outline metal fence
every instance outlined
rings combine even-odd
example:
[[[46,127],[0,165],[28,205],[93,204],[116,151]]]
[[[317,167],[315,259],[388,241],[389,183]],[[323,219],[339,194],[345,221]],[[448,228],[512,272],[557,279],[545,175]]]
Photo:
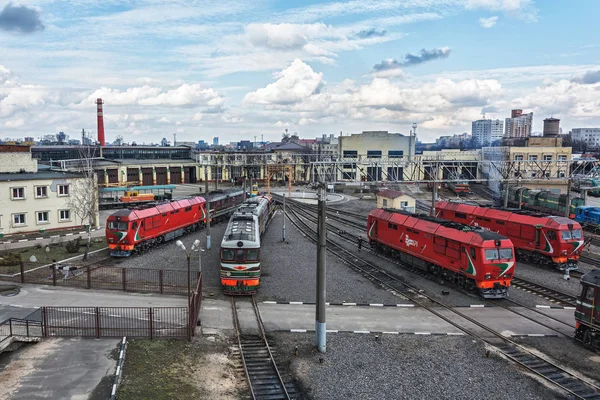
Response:
[[[3,344],[12,337],[24,337],[28,338],[33,337],[43,337],[43,329],[41,321],[33,321],[26,319],[14,318],[10,318],[0,323],[0,348],[2,348]]]
[[[62,271],[55,268],[39,268],[26,271],[22,268],[20,273],[9,275],[0,275],[0,279],[16,282],[91,289],[121,290],[131,292],[145,292],[167,294],[187,295],[187,271],[181,270],[130,268],[106,266],[86,266],[73,271]]]
[[[95,338],[112,337],[131,337],[155,339],[172,338],[189,338],[189,320],[188,307],[42,307],[42,313],[44,332],[44,336],[71,337],[91,337]]]

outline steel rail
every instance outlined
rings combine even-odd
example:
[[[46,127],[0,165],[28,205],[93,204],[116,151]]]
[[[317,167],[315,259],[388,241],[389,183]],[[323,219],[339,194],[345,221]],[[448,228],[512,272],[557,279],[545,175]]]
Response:
[[[383,286],[398,292],[398,288],[389,282],[398,283],[407,288],[404,293],[411,301],[464,332],[498,349],[503,355],[574,396],[579,399],[600,399],[600,387],[584,378],[575,375],[551,361],[533,353],[523,346],[450,306],[422,292],[418,289],[394,277],[385,271],[369,262],[359,258],[361,263],[391,279],[386,282],[356,263],[357,256],[339,245],[328,239],[328,250],[348,264],[369,276]],[[473,332],[473,328],[467,328],[445,316],[430,306],[418,299],[417,295],[411,295],[412,291],[447,310],[457,315],[493,336],[493,338],[485,337],[479,333]],[[314,235],[308,234],[307,230],[314,234],[313,229],[294,211],[292,206],[289,211],[295,218],[290,220],[297,228],[305,233],[310,240],[315,241]],[[349,254],[348,259],[344,259],[343,253]],[[332,250],[330,246],[336,246],[336,251]],[[306,229],[300,228],[301,223]]]

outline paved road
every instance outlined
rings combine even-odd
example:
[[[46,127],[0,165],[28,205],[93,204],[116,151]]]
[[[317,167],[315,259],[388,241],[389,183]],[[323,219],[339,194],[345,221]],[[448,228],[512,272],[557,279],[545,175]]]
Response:
[[[420,307],[410,307],[410,305],[388,306],[373,305],[373,306],[331,305],[326,308],[328,330],[351,332],[388,332],[412,334],[456,334],[461,332],[457,328]],[[500,331],[507,336],[536,335],[559,335],[556,331],[552,330],[500,307],[486,308],[466,308],[459,308],[459,310],[482,323]],[[315,306],[303,304],[276,304],[264,302],[259,304],[259,309],[267,331],[314,331],[315,317]],[[228,300],[212,299],[204,299],[201,312],[202,330],[203,334],[213,334],[221,330],[233,329],[231,304]],[[241,300],[236,303],[242,329],[256,330],[254,313],[249,302]],[[572,310],[553,309],[545,311],[557,319],[572,320]],[[451,319],[457,319],[453,313],[439,309]],[[556,322],[556,326],[562,325]]]

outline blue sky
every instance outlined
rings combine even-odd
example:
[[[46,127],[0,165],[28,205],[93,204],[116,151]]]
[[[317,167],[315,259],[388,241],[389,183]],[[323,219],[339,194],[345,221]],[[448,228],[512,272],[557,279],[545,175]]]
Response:
[[[222,143],[262,135],[267,140],[278,140],[285,128],[306,138],[341,132],[346,134],[377,129],[406,133],[416,121],[420,140],[431,141],[441,135],[470,131],[470,122],[485,112],[487,117],[504,119],[515,106],[534,113],[534,131],[540,131],[544,117],[560,117],[562,129],[600,125],[600,30],[595,28],[600,2],[589,0],[570,2],[558,0],[394,0],[334,2],[306,1],[181,1],[163,2],[155,0],[107,1],[78,0],[73,2],[51,0],[0,2],[0,137],[40,136],[63,131],[77,138],[81,129],[96,131],[94,99],[104,98],[106,134],[110,142],[121,134],[126,141],[151,142],[176,133],[178,140],[195,141],[220,136]]]

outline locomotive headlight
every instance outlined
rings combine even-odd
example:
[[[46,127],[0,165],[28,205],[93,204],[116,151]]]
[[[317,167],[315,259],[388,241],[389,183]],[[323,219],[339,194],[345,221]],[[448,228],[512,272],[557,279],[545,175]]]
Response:
[[[232,276],[231,275],[231,272],[227,272],[226,275],[228,277]]]
[[[485,278],[486,279],[490,279],[492,278],[491,273],[486,273]]]
[[[561,255],[567,255],[567,250],[563,250],[561,253]]]

